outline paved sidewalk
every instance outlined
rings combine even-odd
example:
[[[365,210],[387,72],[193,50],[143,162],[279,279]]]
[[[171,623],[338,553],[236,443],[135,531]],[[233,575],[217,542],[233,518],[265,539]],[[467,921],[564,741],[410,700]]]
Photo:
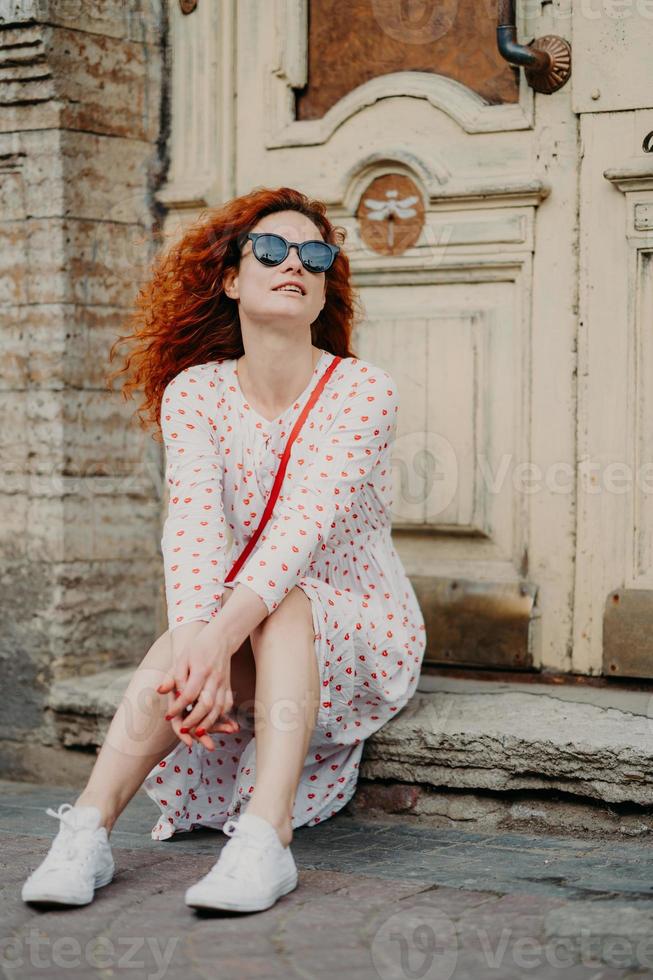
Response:
[[[468,980],[542,978],[598,980],[653,976],[653,853],[649,844],[633,841],[471,832],[410,826],[397,821],[362,821],[342,813],[317,827],[297,829],[291,846],[300,872],[299,887],[266,912],[247,914],[199,914],[183,905],[183,890],[208,870],[226,839],[222,832],[198,831],[158,843],[148,835],[159,813],[142,790],[123,813],[110,837],[117,868],[113,883],[97,891],[94,903],[82,908],[38,912],[20,901],[20,888],[29,871],[40,863],[59,824],[44,809],[75,800],[76,790],[0,780],[0,839],[2,870],[2,938],[0,946],[0,975],[7,978],[58,977],[203,978],[329,978],[338,973],[343,980],[431,980]]]

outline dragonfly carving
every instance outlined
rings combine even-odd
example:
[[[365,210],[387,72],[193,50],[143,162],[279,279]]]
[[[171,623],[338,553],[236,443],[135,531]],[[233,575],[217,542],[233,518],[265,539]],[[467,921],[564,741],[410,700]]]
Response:
[[[391,249],[394,244],[394,223],[396,219],[403,219],[415,216],[417,212],[412,205],[417,204],[418,198],[415,194],[397,201],[398,190],[387,190],[386,195],[387,200],[381,200],[370,198],[365,199],[364,203],[370,210],[369,219],[377,221],[387,220],[388,236],[388,245]]]

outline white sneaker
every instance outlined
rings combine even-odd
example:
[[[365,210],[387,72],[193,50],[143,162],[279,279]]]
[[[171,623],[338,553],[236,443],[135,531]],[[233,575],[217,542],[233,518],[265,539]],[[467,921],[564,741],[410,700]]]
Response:
[[[94,889],[106,885],[112,880],[115,868],[107,831],[101,824],[101,813],[96,806],[75,806],[64,802],[57,811],[47,808],[46,813],[60,820],[59,830],[45,859],[29,876],[23,886],[21,896],[24,902],[51,903],[66,905],[82,905],[90,903],[94,896]]]
[[[273,825],[259,816],[245,812],[236,820],[229,818],[221,828],[231,839],[224,846],[216,863],[202,879],[187,889],[184,900],[188,906],[201,909],[220,909],[245,912],[263,910],[273,905],[279,897],[288,893],[297,887],[298,873],[290,848],[283,846]]]

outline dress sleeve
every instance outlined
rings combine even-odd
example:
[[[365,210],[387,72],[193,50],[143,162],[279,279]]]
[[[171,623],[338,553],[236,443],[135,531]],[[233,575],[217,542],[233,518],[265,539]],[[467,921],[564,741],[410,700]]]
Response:
[[[164,389],[161,406],[160,422],[166,457],[165,475],[169,493],[168,509],[161,540],[169,630],[195,620],[208,621],[219,613],[221,606],[226,560],[226,524],[223,501],[223,459],[213,435],[216,425],[208,415],[200,380],[186,369],[174,377]]]
[[[342,511],[348,511],[358,503],[357,497],[370,479],[372,472],[383,460],[386,450],[393,442],[398,410],[398,402],[394,380],[387,371],[362,365],[350,387],[342,388],[342,400],[335,420],[325,438],[311,453],[307,437],[299,444],[304,428],[290,450],[300,478],[289,490],[289,471],[286,476],[272,516],[256,547],[231,584],[245,584],[259,595],[270,613],[275,609],[301,577],[305,575],[319,548],[323,547],[332,529],[335,516]]]

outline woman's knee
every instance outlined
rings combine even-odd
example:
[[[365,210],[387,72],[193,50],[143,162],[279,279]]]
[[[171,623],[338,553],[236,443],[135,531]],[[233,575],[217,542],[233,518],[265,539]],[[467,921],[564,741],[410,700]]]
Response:
[[[307,637],[314,638],[312,607],[311,600],[299,586],[295,586],[282,601],[277,608],[262,621],[251,635],[252,645],[254,652],[261,641],[276,637],[282,637],[286,638],[290,635],[295,637],[303,631]]]
[[[311,600],[302,588],[295,585],[274,611],[260,624],[274,623],[279,627],[291,623],[304,625],[312,631],[313,623]]]

